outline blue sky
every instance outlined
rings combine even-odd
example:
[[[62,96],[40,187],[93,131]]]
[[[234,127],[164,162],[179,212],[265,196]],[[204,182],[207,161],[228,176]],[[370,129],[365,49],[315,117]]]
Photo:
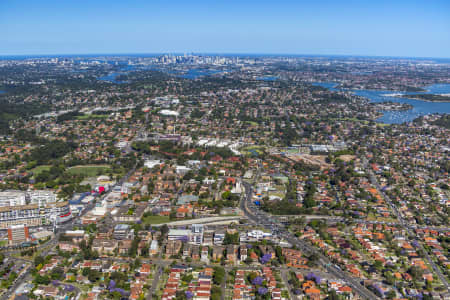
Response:
[[[450,57],[450,1],[415,0],[329,1],[316,0],[304,1],[300,0],[292,1],[275,0],[271,1],[219,0],[202,1],[188,0],[183,1],[125,0],[120,1],[90,0],[51,0],[0,0],[0,55],[43,54],[140,53],[181,53],[186,52],[215,53],[320,54],[434,57]]]

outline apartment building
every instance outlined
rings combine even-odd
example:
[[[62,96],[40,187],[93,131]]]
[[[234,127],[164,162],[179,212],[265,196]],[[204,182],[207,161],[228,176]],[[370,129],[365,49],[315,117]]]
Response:
[[[22,224],[23,225],[13,225],[8,228],[8,238],[9,244],[14,245],[20,244],[29,240],[30,239],[28,227]]]
[[[4,191],[0,192],[0,207],[13,206],[25,205],[26,203],[26,194],[24,191],[6,190],[8,191]]]

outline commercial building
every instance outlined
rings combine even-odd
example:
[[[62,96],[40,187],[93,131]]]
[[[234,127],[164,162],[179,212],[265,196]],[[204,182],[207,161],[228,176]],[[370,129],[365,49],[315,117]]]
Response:
[[[0,192],[0,207],[7,206],[19,206],[29,204],[37,204],[41,207],[45,207],[47,203],[52,203],[57,201],[57,198],[53,191],[47,190],[35,190],[26,192],[17,190],[8,190]]]
[[[38,226],[42,225],[42,219],[39,208],[37,204],[28,205],[10,206],[0,207],[0,229],[6,229],[14,225],[25,225],[30,227],[34,226]]]
[[[252,230],[247,233],[247,237],[250,239],[254,239],[259,240],[269,238],[273,235],[270,233],[264,232],[260,230]]]
[[[168,233],[168,240],[176,240],[189,239],[191,232],[191,230],[183,229],[170,229]]]
[[[34,204],[0,207],[0,229],[6,229],[14,225],[24,225],[29,227],[38,226],[52,222],[60,223],[64,223],[72,218],[69,204],[66,200],[65,202],[60,202],[48,203],[43,207],[39,207],[39,204]]]
[[[54,233],[52,231],[44,230],[43,231],[39,231],[32,234],[32,237],[37,240],[39,241],[43,241],[50,238],[54,237]]]
[[[72,217],[70,206],[67,200],[63,202],[59,202],[47,203],[44,208],[40,209],[42,215],[42,210],[46,219],[50,219],[51,222],[56,221],[57,224],[62,223],[69,221]]]

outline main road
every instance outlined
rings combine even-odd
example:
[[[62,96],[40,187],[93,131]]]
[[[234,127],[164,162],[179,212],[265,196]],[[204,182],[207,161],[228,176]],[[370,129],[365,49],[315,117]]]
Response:
[[[21,273],[19,275],[14,282],[10,288],[1,295],[0,300],[6,300],[11,298],[13,294],[22,283],[27,282],[31,282],[32,278],[31,274],[31,270],[34,268],[33,261],[29,261],[24,259],[14,257],[7,254],[4,255],[16,261],[22,261],[27,263],[26,269]],[[39,254],[43,257],[45,257],[52,251],[53,251],[57,243],[57,239],[55,237],[49,241],[43,247],[42,252]]]
[[[335,266],[321,253],[314,247],[297,238],[285,228],[285,226],[279,222],[276,218],[256,208],[256,206],[251,202],[253,190],[252,186],[249,182],[241,181],[245,187],[245,195],[241,198],[240,207],[248,219],[253,222],[271,229],[277,233],[291,244],[296,246],[304,252],[304,253],[317,255],[319,264],[329,273],[335,277],[345,281],[357,293],[362,297],[368,299],[378,299],[380,298],[365,287],[358,281]]]
[[[429,255],[427,251],[422,244],[418,239],[416,234],[414,233],[414,229],[408,222],[404,220],[401,214],[398,210],[396,205],[392,201],[388,195],[384,192],[379,183],[375,175],[372,171],[368,166],[368,162],[366,157],[362,157],[362,163],[363,167],[366,171],[372,184],[383,197],[389,206],[396,216],[399,222],[400,226],[406,229],[410,238],[414,238],[415,243],[415,247],[419,249],[424,255],[428,262],[431,266],[439,278],[441,282],[445,285],[448,291],[450,291],[449,283],[446,277],[442,273],[438,266],[434,262]]]

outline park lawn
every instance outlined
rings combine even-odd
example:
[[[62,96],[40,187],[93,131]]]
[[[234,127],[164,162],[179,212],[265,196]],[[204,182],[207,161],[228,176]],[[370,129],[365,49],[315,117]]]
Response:
[[[51,167],[50,165],[41,165],[36,167],[32,169],[31,168],[31,172],[33,172],[34,176],[36,176],[40,174],[41,172],[45,171],[49,171]]]
[[[299,153],[299,149],[297,148],[287,148],[282,151],[289,153],[290,154],[295,154]]]
[[[160,216],[156,215],[154,216],[150,216],[142,218],[142,222],[144,225],[148,225],[157,224],[166,223],[170,221],[170,218],[167,216]]]
[[[240,148],[240,152],[246,155],[251,155],[256,153],[258,155],[262,155],[265,148],[266,147],[260,146],[247,146],[249,147],[245,147],[241,149]]]
[[[344,121],[361,122],[365,124],[368,124],[369,122],[365,120],[361,120],[354,117],[351,118],[349,117],[345,118],[332,118],[329,120]]]
[[[67,172],[74,175],[81,175],[89,177],[95,177],[95,176],[103,174],[109,171],[112,168],[108,165],[82,165],[80,166],[75,166],[67,169]]]

